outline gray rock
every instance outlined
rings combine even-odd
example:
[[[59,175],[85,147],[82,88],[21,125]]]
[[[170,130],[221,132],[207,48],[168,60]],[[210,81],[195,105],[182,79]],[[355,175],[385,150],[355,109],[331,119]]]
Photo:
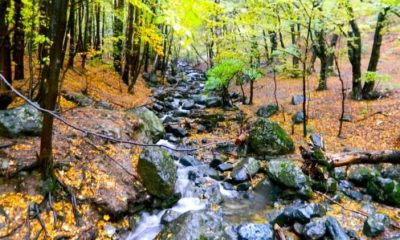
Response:
[[[304,226],[303,233],[303,234],[306,238],[307,239],[315,240],[320,239],[326,234],[326,226],[324,221],[320,220],[315,220],[317,221],[312,221]]]
[[[246,223],[248,224],[243,224],[239,226],[237,230],[239,238],[237,239],[242,240],[273,240],[274,238],[274,233],[272,225],[268,224],[262,224]]]
[[[396,166],[390,166],[388,167],[382,171],[382,177],[387,178],[388,178],[398,181],[396,182],[400,182],[400,167]]]
[[[350,239],[344,230],[336,219],[337,218],[331,217],[327,217],[326,220],[325,224],[326,226],[327,232],[332,239],[339,240],[350,240]]]
[[[186,155],[184,156],[179,159],[179,163],[180,163],[184,166],[195,166],[200,165],[200,162],[192,156],[188,155]]]
[[[294,95],[292,98],[292,103],[293,105],[297,105],[301,104],[306,100],[306,101],[308,100],[306,96],[306,99],[305,99],[303,95]]]
[[[139,159],[138,166],[138,172],[141,178],[143,183],[147,189],[149,193],[159,198],[163,199],[167,199],[171,197],[174,192],[175,184],[177,177],[177,170],[173,160],[170,156],[167,151],[159,148],[145,148],[142,152]]]
[[[250,157],[241,161],[237,166],[233,168],[231,175],[232,179],[236,182],[243,182],[247,180],[258,172],[260,168],[260,166],[259,161],[254,158]]]
[[[345,122],[352,122],[352,117],[348,115],[344,115],[346,116],[343,116],[342,121]]]
[[[182,104],[182,109],[186,110],[190,110],[194,108],[195,104],[196,103],[192,100],[184,100]]]
[[[299,189],[307,185],[306,177],[299,167],[291,160],[272,160],[267,163],[267,172],[272,181],[289,188]]]
[[[314,133],[313,132],[310,136],[310,139],[312,143],[314,148],[320,149],[324,149],[325,148],[324,143],[324,141],[321,135]]]
[[[92,99],[85,95],[81,93],[69,93],[64,95],[64,97],[68,100],[75,103],[79,106],[80,106],[84,107],[93,105],[96,102],[92,100]]]
[[[171,133],[175,136],[181,138],[185,137],[189,134],[187,132],[184,128],[177,126],[171,125],[167,125],[165,129],[166,129],[167,132]]]
[[[143,129],[148,137],[151,138],[155,143],[159,140],[164,137],[165,131],[164,127],[161,122],[161,121],[154,112],[153,112],[145,107],[139,107],[141,108],[137,108],[129,110],[127,111],[134,114],[141,119],[143,123],[142,125]]]
[[[275,104],[271,104],[269,105],[260,107],[257,111],[256,114],[258,117],[262,117],[267,118],[277,113],[278,111],[278,106]]]
[[[13,109],[8,110],[4,110],[0,111],[0,136],[7,137],[16,137],[25,135],[32,136],[40,136],[41,131],[42,127],[42,120],[43,118],[42,113],[37,110],[33,107],[27,104]]]
[[[258,155],[279,155],[288,154],[294,152],[294,145],[293,141],[285,131],[276,123],[262,118],[258,118],[253,127],[251,128],[249,138],[249,147],[250,151]]]
[[[312,218],[317,217],[322,217],[326,214],[326,210],[324,206],[320,204],[316,203],[312,203],[310,204],[306,203],[296,202],[294,204],[284,209],[282,213],[278,216],[276,220],[275,220],[279,225],[292,223],[295,222],[303,223],[304,224],[310,222]]]
[[[304,122],[305,118],[304,113],[301,111],[297,112],[294,116],[293,114],[292,121],[295,124],[299,124]]]
[[[390,221],[389,217],[383,214],[373,214],[366,219],[364,223],[363,229],[363,233],[368,237],[375,237],[379,235],[381,233],[389,226],[390,222]]]
[[[371,168],[373,167],[361,166],[352,166],[350,169],[348,177],[348,179],[354,183],[359,186],[366,186],[369,180],[377,177],[380,176],[380,172],[375,169]]]
[[[222,172],[229,171],[233,169],[233,168],[232,164],[227,163],[223,163],[217,166],[217,170],[221,171]]]

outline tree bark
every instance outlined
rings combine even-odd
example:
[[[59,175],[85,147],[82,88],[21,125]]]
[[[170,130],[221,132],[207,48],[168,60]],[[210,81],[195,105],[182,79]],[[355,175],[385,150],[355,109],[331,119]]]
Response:
[[[11,48],[10,39],[8,31],[7,10],[9,6],[9,0],[2,0],[0,3],[0,72],[9,83],[12,83],[11,57]],[[0,109],[6,109],[12,101],[12,96],[8,88],[4,83],[0,83]]]
[[[370,164],[389,163],[400,164],[400,151],[385,150],[383,151],[357,152],[346,153],[334,154],[328,154],[327,157],[328,161],[332,166],[336,167],[340,167],[355,164]]]
[[[72,68],[74,64],[74,60],[76,53],[77,50],[75,44],[75,0],[71,0],[70,17],[69,15],[68,25],[70,38],[69,47],[69,55],[67,67],[70,68]]]
[[[101,8],[99,3],[97,3],[95,9],[96,28],[95,42],[95,46],[94,46],[96,51],[99,51],[101,48],[101,37],[100,33],[101,31],[100,24]]]
[[[53,0],[50,7],[50,20],[49,31],[52,44],[50,48],[50,61],[46,77],[45,89],[46,93],[44,100],[44,108],[53,111],[55,108],[58,91],[59,74],[62,66],[61,65],[63,54],[63,43],[65,34],[67,15],[68,0]],[[46,180],[53,177],[53,165],[52,142],[53,120],[53,116],[44,113],[43,125],[41,137],[40,156],[39,158],[42,170],[42,176],[44,180]]]
[[[14,25],[13,48],[13,60],[15,64],[14,71],[14,80],[20,80],[24,79],[24,45],[25,47],[24,38],[25,38],[24,33],[24,27],[22,21],[22,13],[21,15],[22,7],[22,1],[20,0],[15,0],[14,3],[14,21],[15,27]]]
[[[133,28],[134,8],[133,4],[129,3],[128,7],[127,28],[126,33],[125,54],[125,64],[123,72],[122,77],[123,82],[129,87],[130,70],[132,66],[133,62],[132,63],[133,59],[132,52],[133,51],[132,46]]]
[[[352,98],[356,100],[362,100],[362,94],[361,71],[361,59],[362,47],[361,36],[359,28],[357,23],[353,15],[353,10],[351,7],[347,7],[351,16],[350,24],[350,28],[348,34],[348,38],[347,43],[349,60],[352,66]]]
[[[115,71],[119,73],[120,74],[122,74],[122,65],[121,58],[122,48],[123,42],[121,38],[123,31],[123,23],[121,19],[117,16],[114,16],[113,23],[113,35],[116,40],[114,40],[113,49],[113,64]],[[114,0],[114,10],[118,12],[122,12],[124,7],[124,1],[122,0]]]
[[[367,71],[371,72],[375,72],[377,71],[377,67],[379,62],[381,45],[382,45],[383,33],[382,34],[383,29],[387,24],[386,22],[388,13],[390,9],[390,7],[385,7],[379,14],[377,20],[376,28],[375,29],[373,45],[369,63]],[[367,99],[369,98],[369,94],[374,90],[375,82],[375,80],[371,81],[365,82],[362,92],[363,97]]]

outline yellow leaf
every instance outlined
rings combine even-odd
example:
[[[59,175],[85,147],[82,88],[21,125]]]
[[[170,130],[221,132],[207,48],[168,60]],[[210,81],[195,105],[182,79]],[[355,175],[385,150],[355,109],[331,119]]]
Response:
[[[105,221],[109,221],[110,220],[110,216],[108,215],[104,215],[103,218]]]

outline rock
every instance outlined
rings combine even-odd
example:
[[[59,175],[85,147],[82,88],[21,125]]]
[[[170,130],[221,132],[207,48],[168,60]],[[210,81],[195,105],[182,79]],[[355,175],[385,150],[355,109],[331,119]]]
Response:
[[[257,111],[256,114],[258,117],[267,118],[277,113],[278,111],[278,106],[275,104],[271,104],[269,105],[260,107]]]
[[[178,126],[171,125],[167,125],[165,129],[167,132],[171,133],[177,137],[182,138],[186,137],[188,135],[187,131],[183,128]]]
[[[222,105],[222,102],[220,98],[219,97],[211,96],[210,96],[206,99],[205,104],[206,106],[210,108],[214,107],[218,107]]]
[[[231,184],[227,182],[221,182],[222,187],[226,190],[234,190],[234,186]]]
[[[192,100],[184,100],[182,104],[182,109],[186,110],[190,110],[194,108],[195,104],[196,103]]]
[[[258,155],[279,155],[288,154],[294,152],[294,144],[292,140],[288,135],[278,124],[262,118],[258,118],[254,125],[250,131],[249,140],[249,149],[253,152]]]
[[[235,152],[236,148],[236,145],[234,143],[228,142],[224,142],[226,143],[217,143],[215,148],[215,152],[216,151],[220,153],[231,153]]]
[[[292,121],[295,124],[299,124],[304,122],[305,118],[304,113],[301,111],[297,112],[294,116],[293,114]]]
[[[254,187],[254,192],[259,195],[264,197],[265,201],[263,202],[268,202],[272,203],[278,200],[280,195],[282,191],[282,189],[278,186],[277,185],[272,183],[268,178],[265,178]]]
[[[366,186],[369,180],[377,177],[380,176],[380,172],[376,170],[371,167],[363,166],[351,166],[348,177],[348,179],[359,186]]]
[[[267,163],[267,171],[268,175],[271,179],[273,181],[283,186],[290,188],[296,189],[300,189],[307,185],[307,181],[306,177],[299,167],[291,160],[272,160]]]
[[[232,179],[236,182],[243,182],[247,180],[258,172],[260,168],[260,164],[259,163],[255,158],[250,157],[241,161],[237,166],[233,168],[231,175]]]
[[[236,188],[238,192],[239,191],[246,191],[250,189],[250,184],[248,182],[244,182],[239,184],[238,184]]]
[[[156,239],[183,240],[181,239],[213,239],[217,237],[222,237],[224,234],[224,225],[222,218],[219,214],[212,211],[201,210],[199,211],[190,211],[185,213],[180,216],[174,221],[167,224],[157,237]]]
[[[392,165],[382,171],[382,177],[387,178],[388,178],[398,181],[396,182],[400,182],[400,167],[394,165],[394,166]]]
[[[164,137],[165,131],[164,127],[161,122],[161,121],[154,112],[145,107],[139,107],[141,108],[137,108],[133,109],[127,111],[131,113],[132,113],[139,117],[143,122],[143,129],[154,142],[156,142],[162,138]]]
[[[314,148],[321,149],[325,149],[324,142],[324,141],[321,135],[314,133],[313,133],[310,135],[310,139]]]
[[[387,203],[394,206],[399,207],[400,207],[400,186],[398,182],[394,180],[387,178],[377,177],[377,178],[370,180],[367,185],[367,191],[375,200]]]
[[[298,105],[303,103],[305,99],[306,101],[308,100],[306,96],[306,100],[303,95],[294,95],[292,98],[292,104],[294,105]]]
[[[67,100],[75,103],[79,106],[84,107],[93,105],[95,103],[92,99],[85,95],[81,93],[69,93],[64,95],[65,99],[67,99]]]
[[[170,156],[167,151],[159,148],[145,148],[142,152],[139,159],[138,166],[138,172],[141,178],[143,183],[147,189],[149,193],[153,195],[162,199],[166,199],[170,197],[174,192],[175,184],[177,177],[177,170],[173,160]]]
[[[178,110],[174,112],[174,116],[179,117],[187,117],[189,116],[191,112],[189,110],[179,109]]]
[[[209,200],[207,201],[212,204],[217,204],[217,205],[221,204],[224,200],[223,196],[221,192],[218,184],[213,184],[205,189],[205,192],[203,193],[203,197]]]
[[[182,214],[171,209],[168,209],[163,215],[161,218],[161,222],[162,224],[166,224],[172,222],[178,218],[178,217]]]
[[[320,239],[325,235],[326,231],[326,226],[324,221],[320,220],[315,220],[317,221],[312,221],[304,226],[303,233],[306,239],[317,240],[315,239]]]
[[[349,115],[345,115],[344,117],[343,115],[342,121],[345,122],[352,122],[352,117]]]
[[[375,237],[379,235],[381,233],[389,226],[390,222],[390,221],[389,217],[383,214],[373,214],[366,219],[363,226],[363,233],[368,237]]]
[[[112,110],[114,109],[112,105],[110,103],[102,101],[98,102],[96,102],[95,105],[95,107],[101,109]]]
[[[41,112],[40,112],[30,105],[26,104],[19,107],[13,109],[5,110],[0,110],[0,136],[7,137],[16,137],[24,135],[33,136],[40,136],[41,131],[42,127],[42,121],[43,117]]]
[[[237,239],[242,240],[273,240],[274,238],[274,231],[272,225],[268,224],[264,224],[246,223],[248,224],[243,224],[239,226],[237,230],[239,238]]]
[[[335,218],[330,216],[326,218],[326,222],[325,223],[327,231],[331,238],[337,240],[350,240],[350,238],[349,238],[344,230]]]
[[[285,208],[283,212],[279,215],[275,221],[280,225],[294,223],[292,222],[297,222],[305,224],[306,223],[310,222],[312,218],[317,217],[322,217],[326,214],[326,210],[324,206],[320,204],[316,203],[311,203],[311,204],[299,202],[295,202],[292,206]]]
[[[222,172],[229,171],[233,169],[233,168],[232,164],[227,163],[223,163],[217,166],[217,170],[221,171]]]
[[[200,165],[200,162],[192,156],[188,155],[186,155],[184,156],[179,159],[179,163],[182,164],[182,165],[187,167],[188,166],[195,166]]]
[[[343,168],[335,168],[334,171],[334,178],[339,181],[342,180],[344,180],[346,176],[346,170]]]

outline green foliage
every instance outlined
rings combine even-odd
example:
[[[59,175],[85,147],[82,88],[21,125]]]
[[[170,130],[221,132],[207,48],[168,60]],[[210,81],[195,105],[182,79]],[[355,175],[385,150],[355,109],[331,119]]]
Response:
[[[238,74],[242,72],[245,66],[244,62],[238,59],[223,59],[219,63],[209,70],[207,72],[207,81],[205,87],[207,91],[219,90],[228,88],[231,80]]]
[[[391,77],[389,75],[385,74],[381,74],[377,72],[372,72],[368,71],[363,74],[361,79],[365,82],[386,82],[391,80]]]

